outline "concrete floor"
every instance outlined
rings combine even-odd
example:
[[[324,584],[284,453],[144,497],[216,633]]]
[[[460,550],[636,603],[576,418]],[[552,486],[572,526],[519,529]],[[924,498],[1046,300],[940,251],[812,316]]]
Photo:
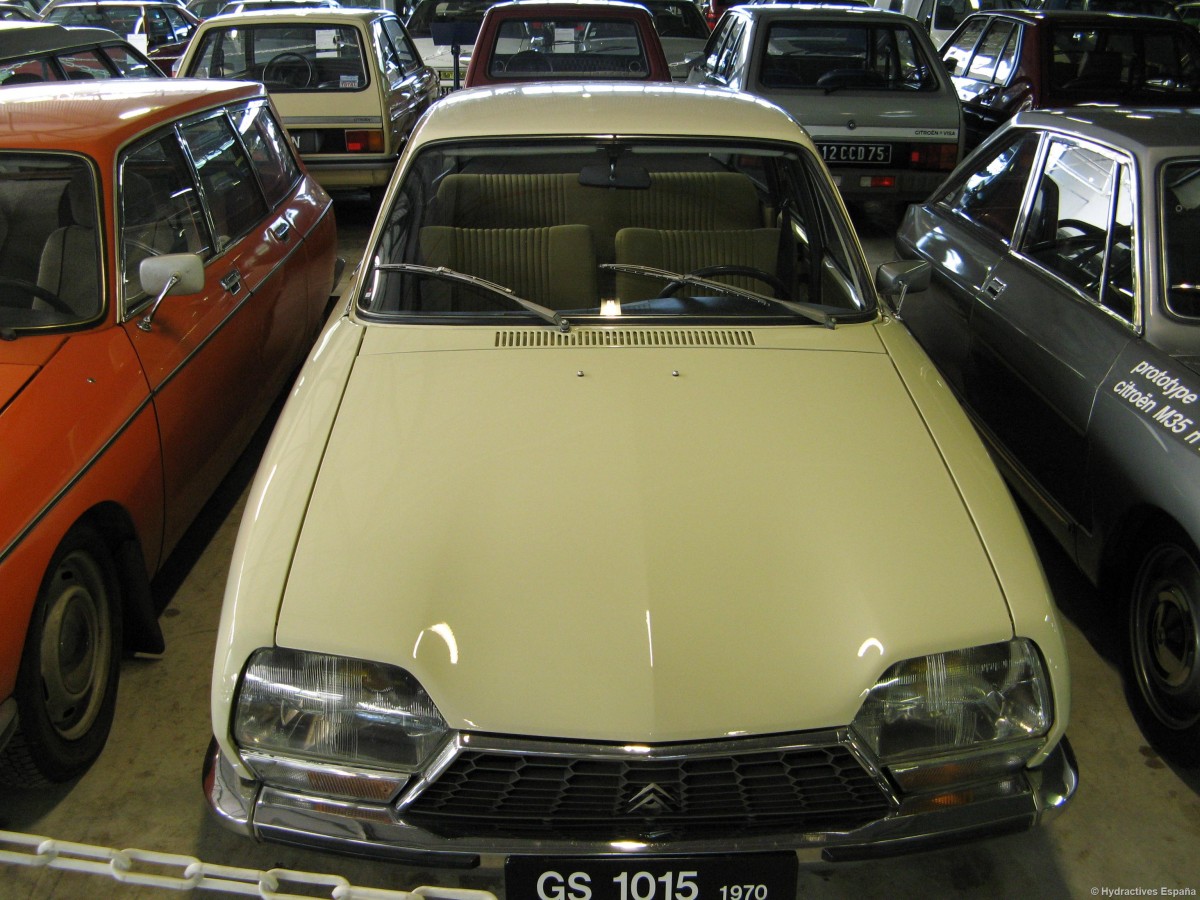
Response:
[[[1063,613],[1073,673],[1073,711],[1069,735],[1079,762],[1081,786],[1072,806],[1054,823],[1033,832],[906,858],[801,871],[799,898],[954,896],[973,898],[1020,898],[1114,896],[1196,896],[1200,883],[1200,773],[1174,769],[1148,747],[1128,710],[1117,664],[1117,639],[1096,613],[1095,594],[1041,531],[1032,527]],[[115,725],[106,750],[94,768],[76,782],[45,792],[0,790],[0,829],[119,849],[131,848],[191,856],[208,863],[263,870],[275,867],[343,876],[356,886],[408,890],[422,883],[487,888],[503,896],[498,878],[490,875],[444,873],[249,842],[224,830],[208,817],[199,786],[202,756],[209,739],[209,677],[224,581],[246,489],[261,445],[256,445],[208,508],[155,587],[168,604],[161,619],[168,650],[161,659],[135,659],[124,662]],[[110,877],[31,868],[0,862],[0,898],[84,898],[165,896],[162,889],[123,886]],[[343,199],[337,208],[345,251],[353,266],[372,214],[365,204]],[[890,256],[887,226],[862,225],[869,254],[877,261]],[[327,888],[311,896],[332,896]]]

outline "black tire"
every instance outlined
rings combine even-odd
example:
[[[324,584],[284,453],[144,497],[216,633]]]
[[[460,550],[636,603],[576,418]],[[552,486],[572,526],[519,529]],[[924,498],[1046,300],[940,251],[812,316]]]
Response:
[[[80,525],[70,531],[56,550],[44,578],[27,633],[17,681],[18,726],[16,734],[0,754],[0,782],[30,786],[67,781],[83,773],[94,763],[105,745],[114,717],[121,653],[121,596],[116,571],[108,547],[92,528]]]
[[[1191,541],[1175,528],[1163,529],[1144,545],[1129,591],[1128,667],[1132,684],[1132,702],[1143,731],[1157,749],[1175,762],[1192,767],[1200,763],[1200,555]]]

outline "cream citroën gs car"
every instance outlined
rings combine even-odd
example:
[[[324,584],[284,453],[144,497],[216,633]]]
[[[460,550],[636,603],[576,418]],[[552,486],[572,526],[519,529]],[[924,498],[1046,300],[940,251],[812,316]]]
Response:
[[[721,887],[756,885],[754,896],[794,897],[799,862],[860,858],[1030,827],[1066,806],[1077,771],[1064,736],[1069,708],[1067,655],[1051,596],[1022,520],[981,442],[933,367],[878,294],[922,287],[926,262],[885,263],[873,281],[843,205],[807,133],[777,107],[745,97],[674,85],[558,84],[464,90],[439,101],[418,126],[399,165],[357,275],[303,371],[262,462],[238,537],[218,640],[211,702],[215,737],[204,775],[209,803],[224,823],[253,837],[432,865],[502,867],[508,897],[620,897],[722,898]]]

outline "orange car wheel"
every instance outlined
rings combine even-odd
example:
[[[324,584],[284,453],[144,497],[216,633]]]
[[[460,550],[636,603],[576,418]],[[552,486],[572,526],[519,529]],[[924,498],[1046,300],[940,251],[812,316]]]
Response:
[[[41,587],[26,638],[17,684],[18,731],[0,755],[0,780],[27,785],[66,781],[84,772],[100,754],[112,725],[119,672],[121,637],[120,586],[109,549],[94,529],[81,525],[72,529],[56,550]]]

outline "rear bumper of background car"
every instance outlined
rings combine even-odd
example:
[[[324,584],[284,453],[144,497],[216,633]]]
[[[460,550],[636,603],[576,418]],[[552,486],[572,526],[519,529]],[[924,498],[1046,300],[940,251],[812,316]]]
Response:
[[[1024,831],[1053,818],[1066,807],[1077,789],[1077,766],[1065,737],[1041,766],[1000,782],[977,785],[948,794],[902,798],[887,814],[851,831],[803,831],[742,837],[636,842],[636,855],[673,855],[738,854],[767,850],[794,849],[801,864],[869,859],[947,846],[981,838]],[[240,779],[214,740],[206,758],[202,785],[211,809],[223,825],[243,835],[279,843],[417,864],[459,868],[501,868],[509,855],[574,856],[615,853],[612,841],[551,840],[501,836],[447,838],[407,823],[390,806],[332,800],[285,791]]]
[[[917,202],[925,200],[947,176],[948,172],[931,171],[927,172],[831,166],[830,172],[843,198],[856,201],[868,201],[872,200],[889,201]],[[886,178],[893,179],[889,185],[881,180]]]

